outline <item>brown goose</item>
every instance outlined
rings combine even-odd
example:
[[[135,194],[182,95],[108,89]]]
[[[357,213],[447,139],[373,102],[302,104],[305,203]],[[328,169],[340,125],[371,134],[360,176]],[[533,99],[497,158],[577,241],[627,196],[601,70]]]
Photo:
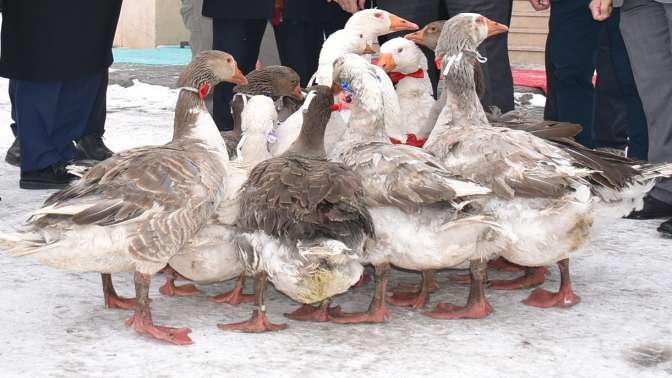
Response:
[[[282,66],[268,66],[251,72],[246,76],[248,83],[244,85],[238,85],[233,88],[234,96],[230,103],[235,127],[230,131],[225,131],[221,133],[226,143],[230,158],[235,158],[237,153],[236,149],[241,136],[241,114],[249,98],[255,95],[270,95],[275,102],[278,113],[278,121],[283,122],[300,107],[303,102],[304,97],[300,87],[300,79],[296,71],[288,67]]]
[[[299,302],[308,304],[317,303],[345,291],[359,280],[363,269],[359,261],[362,257],[364,244],[375,235],[370,216],[364,205],[364,191],[360,178],[343,165],[327,161],[323,143],[324,133],[333,106],[333,95],[329,87],[319,86],[308,94],[306,101],[308,105],[301,133],[290,149],[280,156],[262,162],[254,168],[241,193],[241,212],[238,219],[239,228],[247,231],[236,239],[248,272],[255,275],[256,307],[250,320],[244,322],[218,326],[223,329],[250,332],[274,331],[286,328],[284,324],[273,324],[267,319],[264,301],[264,293],[268,279],[279,290]]]
[[[232,56],[224,52],[206,51],[196,57],[181,76],[178,84],[183,87],[178,98],[172,141],[164,146],[142,147],[129,150],[116,155],[91,168],[80,180],[48,198],[42,208],[34,213],[22,233],[0,236],[0,245],[16,256],[31,255],[43,264],[65,270],[82,272],[93,271],[103,273],[103,288],[107,306],[128,308],[132,302],[117,298],[111,286],[110,272],[134,272],[137,301],[134,314],[127,322],[138,332],[176,344],[190,344],[189,329],[157,326],[152,320],[148,293],[151,275],[163,268],[202,227],[216,208],[225,189],[222,184],[228,159],[226,149],[214,123],[210,117],[203,101],[210,89],[223,80],[243,85],[246,81]]]

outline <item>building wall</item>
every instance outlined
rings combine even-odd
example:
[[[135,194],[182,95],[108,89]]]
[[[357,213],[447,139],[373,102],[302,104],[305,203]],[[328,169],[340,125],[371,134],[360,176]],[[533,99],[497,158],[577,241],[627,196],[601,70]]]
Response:
[[[188,40],[189,35],[183,24],[179,11],[180,7],[180,0],[129,0],[123,2],[121,14],[114,43],[115,47],[140,48],[151,48],[161,45],[176,45],[183,41]]]

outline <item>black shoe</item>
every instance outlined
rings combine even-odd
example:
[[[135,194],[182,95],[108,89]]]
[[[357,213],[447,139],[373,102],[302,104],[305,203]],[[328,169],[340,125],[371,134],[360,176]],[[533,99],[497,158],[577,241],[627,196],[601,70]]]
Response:
[[[80,139],[76,146],[76,160],[91,160],[102,161],[107,159],[113,155],[113,153],[104,143],[101,136],[95,135],[86,135]]]
[[[22,189],[63,189],[70,183],[78,178],[78,177],[67,172],[66,167],[69,163],[65,162],[59,162],[47,167],[39,170],[25,172],[21,172],[20,187]]]
[[[668,238],[672,238],[672,218],[671,218],[661,224],[657,229],[662,235],[663,237]]]
[[[6,153],[5,160],[8,164],[15,166],[20,166],[20,144],[19,139],[20,138],[16,137],[13,143],[7,151]]]
[[[672,205],[662,201],[656,199],[649,195],[644,198],[644,205],[642,210],[632,212],[625,218],[631,219],[644,220],[648,219],[667,218],[672,217]]]

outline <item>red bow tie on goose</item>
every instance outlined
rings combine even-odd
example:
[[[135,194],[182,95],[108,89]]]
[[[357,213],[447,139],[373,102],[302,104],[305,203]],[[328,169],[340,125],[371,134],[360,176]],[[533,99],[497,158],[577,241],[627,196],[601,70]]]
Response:
[[[419,69],[413,73],[407,74],[396,72],[389,72],[388,75],[393,83],[395,84],[399,82],[401,80],[407,77],[419,78],[423,78],[425,77],[424,70],[420,69]]]
[[[393,138],[389,138],[391,143],[394,144],[404,144],[416,147],[421,148],[423,147],[427,140],[428,139],[418,139],[416,135],[412,133],[408,133],[410,134],[407,134],[406,143],[402,143],[400,140]]]

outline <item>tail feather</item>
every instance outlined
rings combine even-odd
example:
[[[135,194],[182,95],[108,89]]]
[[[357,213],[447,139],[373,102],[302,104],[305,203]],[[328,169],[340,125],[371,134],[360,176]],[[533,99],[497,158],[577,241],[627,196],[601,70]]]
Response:
[[[651,179],[672,177],[672,163],[665,163],[659,164],[646,166],[642,167],[641,171],[642,173],[641,177],[646,180]]]
[[[48,245],[44,239],[29,239],[27,234],[19,233],[0,233],[0,249],[5,250],[10,256],[19,257],[33,254],[39,252],[44,247]]]

